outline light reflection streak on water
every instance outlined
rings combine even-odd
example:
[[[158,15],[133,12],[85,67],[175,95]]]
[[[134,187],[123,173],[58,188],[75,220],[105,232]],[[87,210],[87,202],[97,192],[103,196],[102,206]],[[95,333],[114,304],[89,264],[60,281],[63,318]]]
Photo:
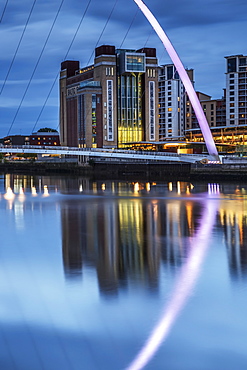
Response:
[[[209,183],[208,186],[208,194],[220,194],[219,184],[213,184]]]
[[[44,185],[44,190],[43,197],[45,197],[49,196],[49,193],[47,185]]]
[[[20,189],[18,198],[20,202],[23,202],[25,200],[25,196],[23,188],[21,187]]]
[[[15,224],[17,230],[25,229],[24,228],[25,224],[24,223],[24,207],[23,202],[15,202],[14,205]]]
[[[140,189],[139,183],[137,182],[135,183],[134,184],[134,193],[138,193]]]
[[[8,187],[6,193],[4,194],[4,198],[7,200],[11,200],[15,198],[15,195],[10,187]]]
[[[37,196],[37,192],[35,186],[32,186],[31,190],[32,196]]]
[[[209,239],[215,220],[216,214],[218,207],[218,200],[207,198],[205,205],[204,213],[197,234],[191,239],[191,250],[186,262],[183,266],[169,302],[165,305],[162,317],[155,327],[141,350],[126,370],[139,370],[144,368],[153,357],[168,335],[177,317],[185,305],[195,285],[199,275],[204,257],[209,244]]]

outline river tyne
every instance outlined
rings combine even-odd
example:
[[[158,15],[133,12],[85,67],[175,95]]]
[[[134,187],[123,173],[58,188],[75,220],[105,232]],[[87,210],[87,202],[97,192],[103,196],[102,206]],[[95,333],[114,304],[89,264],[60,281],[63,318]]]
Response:
[[[163,181],[158,183],[113,181],[94,181],[84,177],[42,176],[30,176],[7,174],[0,176],[0,208],[1,230],[0,263],[0,370],[135,370],[139,369],[166,370],[243,370],[247,368],[247,183],[229,182],[220,183]]]

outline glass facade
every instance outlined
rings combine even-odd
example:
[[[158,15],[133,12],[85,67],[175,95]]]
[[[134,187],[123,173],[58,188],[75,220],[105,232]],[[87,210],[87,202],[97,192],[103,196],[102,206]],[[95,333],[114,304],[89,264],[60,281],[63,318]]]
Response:
[[[227,71],[228,73],[235,72],[236,72],[237,67],[236,58],[229,58],[227,61]]]
[[[96,127],[96,94],[92,94],[92,142],[93,146],[96,146],[96,136],[97,132]]]
[[[83,95],[79,95],[78,98],[78,143],[79,147],[84,147],[85,143],[85,129],[84,110],[84,97]]]
[[[144,55],[136,54],[130,54],[126,53],[125,58],[126,58],[125,61],[126,71],[129,72],[145,72],[145,59]]]
[[[141,77],[138,73],[137,75],[131,74],[133,75],[122,75],[118,77],[118,143],[120,148],[122,144],[130,142],[142,141],[143,139],[142,109],[142,98]]]
[[[107,80],[107,140],[109,141],[113,141],[114,139],[114,116],[113,111],[114,107],[113,84],[113,80]]]
[[[247,58],[245,57],[241,57],[243,58],[239,58],[239,64],[240,66],[244,66],[247,65]]]
[[[149,132],[150,140],[154,140],[155,138],[155,83],[154,81],[150,81],[149,84]]]

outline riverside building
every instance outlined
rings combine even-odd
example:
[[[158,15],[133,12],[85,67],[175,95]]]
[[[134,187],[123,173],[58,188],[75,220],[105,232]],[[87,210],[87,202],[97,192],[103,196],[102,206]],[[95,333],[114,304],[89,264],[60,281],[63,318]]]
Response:
[[[237,125],[238,126],[243,125],[247,125],[247,56],[239,55],[234,56],[229,56],[225,57],[227,65],[226,76],[226,110],[227,118],[226,122],[227,126]]]
[[[158,65],[155,48],[145,48],[138,50],[117,49],[110,45],[103,45],[95,49],[95,55],[94,64],[81,69],[78,61],[65,61],[61,63],[60,82],[60,129],[61,145],[85,147],[120,148],[128,147],[137,142],[154,142],[158,140],[159,136],[158,107]]]
[[[199,93],[199,98],[211,129],[214,139],[217,144],[229,145],[230,151],[233,146],[239,151],[246,153],[247,151],[245,147],[247,144],[247,56],[240,54],[238,55],[226,56],[226,87],[224,90],[224,95],[221,99],[211,100],[210,96]],[[192,123],[190,128],[186,132],[186,138],[191,141],[204,141],[195,116],[192,111]]]
[[[159,122],[160,126],[159,133],[159,141],[168,140],[178,140],[184,139],[186,124],[191,125],[191,107],[187,104],[188,98],[183,84],[173,64],[169,64],[159,67]],[[191,69],[186,71],[193,84],[193,70]]]

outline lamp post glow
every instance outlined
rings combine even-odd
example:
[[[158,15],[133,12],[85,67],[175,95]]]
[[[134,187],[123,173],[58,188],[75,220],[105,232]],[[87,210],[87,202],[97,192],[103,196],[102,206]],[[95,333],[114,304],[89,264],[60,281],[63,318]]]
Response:
[[[135,2],[146,17],[150,23],[161,40],[167,51],[171,59],[175,66],[184,86],[196,115],[199,124],[207,147],[209,153],[215,160],[219,160],[218,154],[211,132],[207,121],[199,100],[193,86],[185,69],[181,61],[172,44],[164,31],[154,16],[145,4],[140,0],[134,0]]]

